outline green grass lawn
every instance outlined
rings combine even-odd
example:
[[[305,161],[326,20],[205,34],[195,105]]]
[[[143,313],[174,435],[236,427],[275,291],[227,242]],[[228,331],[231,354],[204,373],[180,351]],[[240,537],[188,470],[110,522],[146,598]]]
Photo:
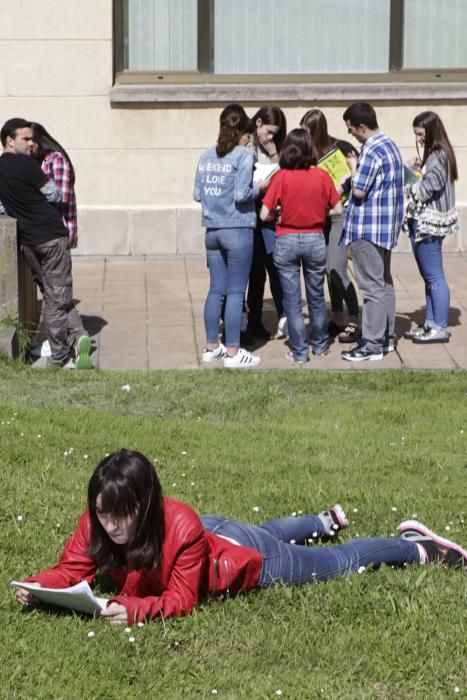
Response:
[[[466,662],[466,578],[464,574],[433,567],[388,568],[322,584],[257,591],[236,599],[208,601],[189,617],[135,627],[131,643],[128,634],[101,621],[43,609],[25,613],[15,604],[10,582],[54,563],[84,506],[88,478],[103,454],[122,447],[136,448],[154,459],[166,494],[188,502],[201,513],[218,513],[253,522],[301,511],[318,511],[340,501],[352,522],[345,537],[394,534],[399,521],[414,516],[467,547],[467,373],[357,372],[196,372],[72,373],[32,370],[1,362],[0,367],[1,550],[2,559],[0,596],[2,655],[0,698],[229,698],[434,698],[467,697]]]

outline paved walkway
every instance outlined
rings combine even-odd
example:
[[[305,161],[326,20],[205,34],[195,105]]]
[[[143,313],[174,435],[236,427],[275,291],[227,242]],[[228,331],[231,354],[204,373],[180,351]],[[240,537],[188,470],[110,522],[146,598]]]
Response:
[[[204,343],[203,308],[208,285],[208,273],[204,259],[199,258],[162,260],[151,258],[76,258],[74,262],[74,291],[85,324],[98,340],[95,362],[101,369],[194,369],[202,366],[200,356]],[[413,324],[423,322],[424,295],[422,283],[411,254],[398,254],[393,257],[393,270],[396,292],[397,319],[396,329],[399,340],[396,352],[389,354],[380,362],[351,363],[341,360],[340,351],[344,346],[334,343],[329,354],[322,358],[312,358],[306,369],[361,371],[405,367],[415,369],[467,369],[467,255],[454,254],[445,256],[445,267],[451,290],[450,343],[421,347],[400,337]],[[275,340],[255,347],[262,360],[261,369],[297,369],[284,359],[285,345],[283,340]],[[264,322],[271,331],[275,330],[276,318],[269,290],[266,294]]]

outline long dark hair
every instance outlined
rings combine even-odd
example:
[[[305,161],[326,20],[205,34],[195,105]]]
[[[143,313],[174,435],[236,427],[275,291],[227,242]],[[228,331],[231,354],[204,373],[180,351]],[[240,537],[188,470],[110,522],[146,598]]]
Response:
[[[93,473],[88,486],[88,505],[91,522],[90,544],[88,550],[89,555],[96,560],[99,566],[105,570],[129,565],[139,569],[150,569],[156,566],[160,559],[164,537],[164,512],[161,486],[153,465],[144,455],[139,452],[126,449],[121,449],[104,458]],[[96,511],[96,498],[100,497],[99,510],[120,517],[135,515],[137,519],[134,537],[125,545],[114,544],[100,523]]]
[[[444,125],[438,114],[431,111],[424,111],[416,116],[413,121],[412,126],[425,129],[425,138],[424,151],[422,161],[422,168],[426,162],[430,154],[434,152],[443,153],[447,160],[449,179],[453,182],[458,179],[458,172],[455,154],[446,132]]]
[[[337,139],[329,135],[327,121],[325,116],[321,110],[317,109],[309,109],[303,116],[300,122],[300,126],[308,130],[316,150],[321,158],[332,149],[336,146]]]
[[[286,118],[284,113],[278,106],[264,106],[258,110],[251,120],[254,128],[256,128],[256,123],[259,118],[263,124],[278,127],[278,132],[274,135],[273,139],[277,152],[279,153],[283,145],[287,131],[287,127]]]
[[[51,152],[56,151],[63,155],[69,163],[71,175],[71,179],[72,185],[75,181],[75,171],[71,160],[68,154],[61,144],[52,137],[41,124],[32,122],[31,125],[33,136],[33,140],[39,147],[39,156],[41,163],[46,155]]]
[[[281,169],[295,170],[302,169],[308,169],[317,163],[317,155],[314,149],[309,133],[305,130],[301,128],[297,128],[290,131],[285,140],[280,156],[279,164]]]
[[[229,104],[222,112],[220,116],[220,129],[216,149],[218,157],[223,157],[233,150],[239,143],[239,139],[243,134],[252,132],[252,123],[242,106],[238,104]]]

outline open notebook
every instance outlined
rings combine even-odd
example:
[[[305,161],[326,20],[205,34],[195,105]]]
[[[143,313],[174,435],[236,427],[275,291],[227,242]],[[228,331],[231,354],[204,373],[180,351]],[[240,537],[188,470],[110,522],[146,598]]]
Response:
[[[270,180],[275,173],[280,170],[279,163],[274,163],[270,164],[260,163],[256,162],[253,177],[253,182],[256,183],[262,181],[266,181]]]
[[[104,598],[99,598],[94,595],[89,585],[86,581],[82,581],[75,585],[67,588],[56,589],[43,587],[37,587],[26,582],[11,581],[11,585],[22,588],[29,591],[39,600],[50,605],[54,605],[93,615],[99,612],[107,606],[108,599]]]

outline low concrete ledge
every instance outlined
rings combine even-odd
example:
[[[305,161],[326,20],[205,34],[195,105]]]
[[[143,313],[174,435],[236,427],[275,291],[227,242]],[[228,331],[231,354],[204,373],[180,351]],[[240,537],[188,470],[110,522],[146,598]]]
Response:
[[[416,100],[430,101],[463,100],[467,99],[467,82],[414,82],[346,83],[238,83],[207,83],[195,84],[183,83],[131,84],[119,83],[110,89],[110,102],[115,105],[128,103],[213,102],[251,102],[255,103],[288,102],[341,102],[350,103],[356,101],[400,101],[412,102]]]
[[[8,357],[8,358],[13,359],[17,358],[19,353],[18,344],[17,332],[16,327],[10,326],[0,331],[0,352]]]
[[[0,216],[0,319],[11,318],[17,318],[18,314],[19,298],[18,271],[17,240],[16,221],[8,216]]]
[[[204,255],[204,228],[200,226],[201,212],[198,205],[181,205],[172,207],[144,206],[135,207],[119,206],[100,207],[96,206],[82,207],[78,211],[79,245],[73,252],[73,256],[146,256],[171,256]],[[460,218],[460,231],[446,239],[443,249],[447,252],[467,252],[467,204],[458,203],[458,210]],[[395,252],[411,252],[411,246],[408,237],[402,233]]]
[[[40,309],[37,298],[37,288],[30,270],[18,248],[16,220],[3,214],[0,218],[0,319],[17,319],[27,331],[34,331],[39,321]]]

